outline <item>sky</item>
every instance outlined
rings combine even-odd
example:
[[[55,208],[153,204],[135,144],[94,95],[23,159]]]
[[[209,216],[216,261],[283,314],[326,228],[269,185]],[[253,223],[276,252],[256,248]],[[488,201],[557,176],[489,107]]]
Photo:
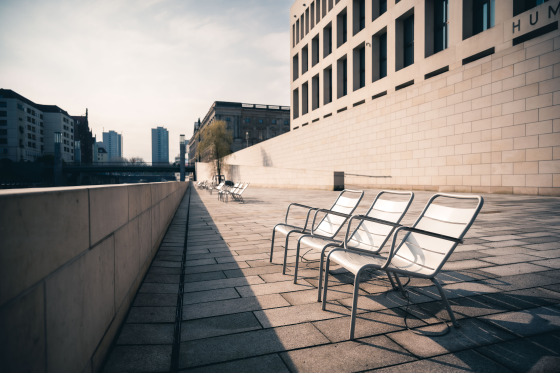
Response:
[[[179,134],[185,134],[187,139],[191,137],[195,120],[205,116],[214,100],[289,106],[289,10],[294,0],[0,0],[0,88],[11,89],[38,104],[57,105],[73,116],[84,115],[87,107],[90,127],[98,141],[102,141],[102,132],[112,130],[123,134],[123,157],[141,157],[147,162],[151,162],[151,129],[162,126],[169,130],[170,162],[179,154]]]

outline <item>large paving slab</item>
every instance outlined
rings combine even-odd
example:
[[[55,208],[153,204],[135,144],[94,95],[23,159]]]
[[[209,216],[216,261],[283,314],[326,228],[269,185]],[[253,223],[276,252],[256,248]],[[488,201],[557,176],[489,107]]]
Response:
[[[206,190],[190,189],[178,210],[106,360],[104,371],[166,372],[171,371],[202,372],[471,372],[558,371],[560,357],[560,198],[531,196],[484,195],[485,205],[462,245],[458,246],[438,276],[461,327],[454,327],[434,285],[428,280],[414,279],[408,284],[406,297],[393,290],[383,272],[366,273],[361,281],[355,341],[348,340],[354,276],[340,268],[332,267],[326,311],[317,301],[318,255],[309,252],[300,266],[297,284],[293,283],[295,239],[289,243],[287,273],[282,275],[284,237],[275,242],[273,261],[269,262],[272,227],[284,219],[287,206],[294,201],[317,207],[329,207],[339,192],[248,187],[242,204],[234,201],[222,202]],[[415,191],[415,199],[402,222],[411,226],[433,192]],[[367,189],[356,214],[365,213],[378,191]],[[294,215],[295,221],[306,218],[301,212]]]

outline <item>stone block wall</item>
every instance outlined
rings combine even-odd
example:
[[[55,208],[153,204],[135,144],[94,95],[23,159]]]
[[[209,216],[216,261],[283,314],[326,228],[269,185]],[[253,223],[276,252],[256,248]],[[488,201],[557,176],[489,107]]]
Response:
[[[0,371],[78,372],[99,370],[107,351],[130,305],[144,275],[187,188],[187,183],[172,182],[151,184],[16,190],[0,191],[0,346]]]
[[[447,72],[378,98],[369,98],[362,104],[305,126],[231,155],[227,161],[231,164],[314,170],[345,171],[345,184],[376,188],[421,189],[460,192],[560,195],[560,31],[554,31],[515,46],[501,48],[494,54],[464,65],[456,65]]]

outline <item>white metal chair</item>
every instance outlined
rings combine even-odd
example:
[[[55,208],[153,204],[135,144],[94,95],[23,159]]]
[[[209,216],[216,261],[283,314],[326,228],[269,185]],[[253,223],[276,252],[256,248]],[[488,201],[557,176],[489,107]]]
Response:
[[[234,191],[231,192],[231,195],[234,200],[243,202],[244,204],[244,200],[242,196],[242,195],[249,185],[249,183],[244,183],[246,184],[241,183],[238,189]]]
[[[350,248],[360,252],[375,254],[379,252],[383,247],[396,227],[400,222],[406,213],[414,197],[414,193],[409,191],[381,191],[376,196],[373,202],[365,215],[358,215],[351,217],[348,223],[346,234],[344,242]],[[321,296],[325,253],[330,248],[342,246],[342,242],[338,241],[333,238],[327,238],[317,235],[316,236],[313,230],[311,234],[301,236],[298,241],[297,254],[299,254],[301,245],[305,245],[321,251],[320,260],[318,291],[318,301],[321,301]],[[353,221],[359,221],[358,225],[351,231]],[[294,277],[294,284],[296,281],[297,273]],[[298,256],[296,259],[296,268],[297,266]]]
[[[302,238],[308,239],[305,243],[310,245],[315,248],[315,242],[320,247],[322,247],[330,242],[334,242],[334,238],[339,232],[351,216],[363,197],[364,191],[344,190],[331,209],[316,209],[310,228],[310,233],[302,236],[298,241],[298,245],[296,251],[296,258],[294,274],[294,283],[297,283],[297,278],[298,272],[301,242]],[[284,269],[286,266],[287,256],[285,250],[284,263]]]
[[[292,234],[310,233],[309,220],[311,213],[319,209],[317,208],[297,203],[292,203],[288,206],[285,217],[283,224],[282,222],[274,226],[272,234],[270,257],[270,262],[272,262],[276,232],[278,232],[286,236],[284,251],[284,260],[283,273],[285,275],[287,254],[289,239]],[[290,221],[294,222],[293,213],[290,217],[290,211],[297,210],[301,211],[302,210],[306,211],[306,217],[303,225],[290,223]],[[342,190],[331,207],[331,211],[347,193],[353,192],[349,190]],[[362,191],[359,192],[363,195]]]
[[[243,183],[238,182],[231,186],[227,186],[227,185],[218,192],[219,196],[218,195],[218,199],[226,202],[228,201],[229,195],[231,195],[241,188],[242,184]]]
[[[388,257],[365,254],[349,247],[332,249],[326,260],[322,309],[325,310],[327,293],[330,261],[334,261],[355,275],[350,332],[350,339],[354,339],[354,331],[359,291],[360,275],[367,270],[381,270],[395,275],[397,283],[403,289],[397,274],[413,277],[428,279],[434,283],[439,292],[454,326],[459,327],[442,287],[435,277],[439,272],[458,244],[463,242],[463,238],[475,220],[483,205],[483,198],[479,196],[464,196],[445,194],[436,194],[428,202],[426,206],[412,227],[401,226],[395,231]],[[402,231],[406,233],[397,246],[397,240],[398,234]]]

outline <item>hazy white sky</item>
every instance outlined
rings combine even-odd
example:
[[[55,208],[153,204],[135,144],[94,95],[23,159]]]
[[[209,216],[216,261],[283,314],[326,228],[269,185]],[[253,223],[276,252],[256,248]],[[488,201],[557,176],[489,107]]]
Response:
[[[103,130],[113,130],[123,134],[125,157],[139,156],[151,162],[151,129],[161,125],[169,130],[171,162],[178,153],[179,134],[183,133],[190,139],[194,122],[205,115],[213,102],[218,100],[265,104],[289,105],[289,9],[294,0],[0,0],[0,88],[10,89],[39,104],[57,105],[72,115],[83,115],[88,107],[90,127],[100,142]]]

